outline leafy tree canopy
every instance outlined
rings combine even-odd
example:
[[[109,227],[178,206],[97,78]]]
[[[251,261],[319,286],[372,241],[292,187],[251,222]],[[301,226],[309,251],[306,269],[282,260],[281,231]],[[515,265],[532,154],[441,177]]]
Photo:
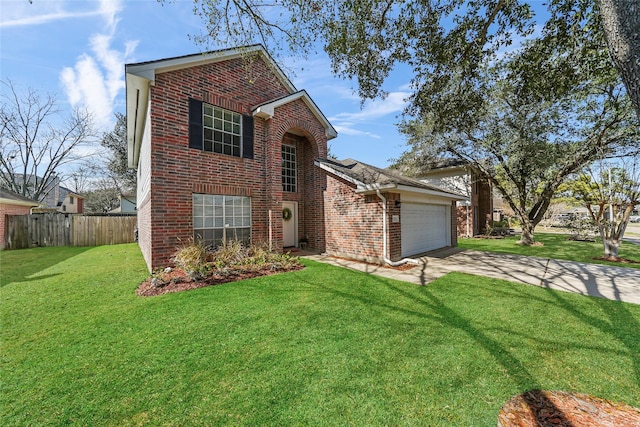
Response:
[[[112,132],[105,133],[100,144],[111,152],[107,162],[107,169],[106,174],[113,182],[113,186],[117,187],[122,194],[130,193],[135,189],[136,183],[136,170],[128,168],[127,153],[126,124],[126,116],[120,113],[116,113],[116,123]]]
[[[640,16],[637,12],[637,0],[549,0],[544,5],[524,0],[386,0],[316,1],[282,0],[271,2],[259,0],[194,0],[194,12],[202,18],[205,30],[193,36],[197,42],[219,46],[235,46],[260,42],[277,55],[284,52],[307,54],[322,46],[331,58],[333,69],[337,74],[357,81],[359,94],[363,99],[383,96],[382,83],[397,63],[407,63],[413,70],[412,86],[414,90],[412,109],[432,108],[432,98],[437,98],[440,88],[448,86],[452,79],[463,82],[457,92],[460,109],[473,109],[480,101],[473,89],[479,80],[478,68],[523,39],[535,38],[544,42],[539,45],[541,55],[547,49],[565,54],[569,62],[565,64],[556,62],[556,68],[528,69],[526,61],[520,70],[522,74],[543,72],[554,77],[549,81],[560,86],[574,84],[570,58],[586,47],[583,42],[593,39],[601,41],[604,33],[609,44],[602,47],[609,52],[622,76],[640,118]],[[586,31],[591,38],[583,37]]]
[[[531,244],[535,227],[543,218],[553,196],[563,181],[597,158],[614,154],[629,153],[637,150],[640,133],[634,123],[635,115],[620,79],[595,39],[585,32],[582,48],[571,55],[552,50],[541,40],[531,40],[520,49],[478,69],[478,80],[469,90],[477,100],[476,108],[467,111],[456,104],[458,88],[465,83],[452,78],[431,100],[435,107],[422,110],[402,123],[401,130],[407,135],[410,148],[395,165],[409,175],[418,175],[445,156],[462,159],[488,179],[519,218],[523,229],[522,243]],[[566,81],[552,80],[547,71],[564,67]],[[540,73],[528,73],[535,68],[537,63]],[[609,64],[609,69],[594,64]]]

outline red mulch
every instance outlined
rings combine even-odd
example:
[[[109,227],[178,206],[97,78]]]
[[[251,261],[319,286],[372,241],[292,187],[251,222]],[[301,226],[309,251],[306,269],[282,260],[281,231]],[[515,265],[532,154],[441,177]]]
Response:
[[[515,397],[508,401],[499,412],[498,421],[498,427],[609,427],[640,427],[640,409],[621,403],[615,403],[595,397],[583,394],[577,394],[559,391],[550,391],[532,390]]]
[[[224,273],[216,272],[198,281],[192,281],[184,270],[180,268],[174,268],[167,272],[160,273],[156,276],[152,276],[140,284],[136,291],[139,296],[154,296],[169,293],[178,292],[212,286],[258,277],[303,269],[304,265],[297,265],[285,268],[274,269],[267,265],[263,268],[258,270],[246,270],[242,269],[230,270]],[[156,280],[154,285],[154,277],[160,276],[162,280]]]

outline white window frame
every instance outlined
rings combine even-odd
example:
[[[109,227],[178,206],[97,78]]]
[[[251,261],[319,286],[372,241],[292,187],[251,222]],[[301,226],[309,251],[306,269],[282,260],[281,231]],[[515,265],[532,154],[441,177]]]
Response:
[[[203,147],[204,151],[209,151],[221,154],[231,155],[237,157],[242,157],[242,115],[238,113],[220,108],[211,104],[203,103]]]
[[[209,194],[193,193],[192,199],[193,203],[193,230],[194,240],[203,241],[207,246],[218,247],[224,240],[239,240],[247,245],[251,243],[251,198],[246,196],[230,196]]]
[[[297,147],[294,145],[282,144],[282,190],[285,192],[290,192],[294,193],[297,192]]]

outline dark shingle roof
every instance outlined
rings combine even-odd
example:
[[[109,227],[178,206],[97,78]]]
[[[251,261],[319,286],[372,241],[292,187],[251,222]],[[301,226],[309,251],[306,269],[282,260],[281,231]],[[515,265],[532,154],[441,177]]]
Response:
[[[461,199],[465,197],[440,187],[408,177],[406,177],[392,170],[379,168],[351,159],[339,160],[330,158],[316,160],[317,164],[327,170],[335,172],[338,176],[342,175],[343,177],[356,184],[362,191],[389,188],[396,188],[399,186],[410,187],[415,189],[426,190],[442,193]]]
[[[13,200],[20,202],[33,203],[34,206],[36,206],[40,204],[40,203],[34,200],[24,196],[18,194],[10,190],[4,188],[0,188],[0,198],[4,199]]]

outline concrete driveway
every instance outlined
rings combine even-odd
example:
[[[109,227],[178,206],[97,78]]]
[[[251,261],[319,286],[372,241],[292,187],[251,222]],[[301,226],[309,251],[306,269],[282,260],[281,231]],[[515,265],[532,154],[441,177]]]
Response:
[[[570,261],[468,250],[456,248],[448,248],[420,258],[421,264],[409,270],[400,270],[318,255],[307,257],[315,260],[403,281],[424,285],[450,272],[455,271],[483,276],[609,299],[640,304],[640,270],[636,269],[580,263]]]

